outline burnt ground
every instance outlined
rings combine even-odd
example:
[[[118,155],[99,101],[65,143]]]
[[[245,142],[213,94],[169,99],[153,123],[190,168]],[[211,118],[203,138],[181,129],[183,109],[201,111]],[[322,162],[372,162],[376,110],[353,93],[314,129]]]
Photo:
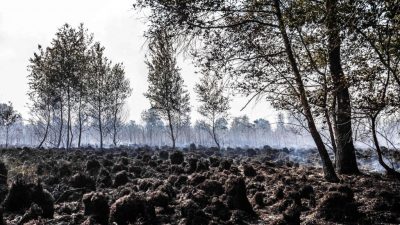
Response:
[[[290,151],[269,149],[259,150],[236,150],[232,149],[228,152],[221,152],[211,149],[177,151],[142,148],[131,150],[118,149],[101,151],[92,149],[78,150],[39,150],[27,149],[1,150],[0,177],[0,195],[2,207],[3,224],[127,224],[308,224],[400,224],[400,182],[380,174],[365,172],[358,176],[340,176],[341,182],[337,184],[328,183],[323,178],[321,169],[311,165],[319,159],[316,154],[306,155],[308,163],[291,162],[289,158]]]

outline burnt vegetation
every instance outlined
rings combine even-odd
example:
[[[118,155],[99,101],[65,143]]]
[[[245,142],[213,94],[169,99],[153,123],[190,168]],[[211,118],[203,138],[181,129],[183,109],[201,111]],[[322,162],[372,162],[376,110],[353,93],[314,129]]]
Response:
[[[249,157],[244,149],[228,151],[214,151],[201,147],[197,150],[176,151],[167,147],[160,150],[151,148],[98,150],[82,149],[74,149],[66,150],[52,149],[47,150],[25,149],[1,150],[2,158],[7,164],[0,164],[5,168],[2,175],[8,178],[8,183],[3,182],[1,191],[3,224],[95,224],[183,224],[370,224],[399,224],[400,208],[399,182],[378,174],[367,174],[355,176],[347,175],[341,176],[340,183],[328,183],[319,168],[286,159],[289,153],[282,150],[255,149],[256,154]],[[23,165],[31,170],[16,171],[12,169]],[[22,156],[29,156],[22,162]],[[164,157],[166,153],[170,154],[169,158]],[[315,160],[318,153],[314,151]]]

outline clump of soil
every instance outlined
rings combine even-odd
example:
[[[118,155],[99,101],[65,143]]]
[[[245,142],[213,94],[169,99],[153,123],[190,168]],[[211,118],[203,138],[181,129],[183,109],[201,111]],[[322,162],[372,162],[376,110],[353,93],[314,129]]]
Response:
[[[170,154],[170,158],[171,164],[182,164],[184,161],[184,156],[182,152],[180,151],[176,151]]]
[[[32,212],[34,214],[39,211],[35,209],[40,207],[40,216],[44,218],[53,218],[54,212],[54,199],[50,192],[44,189],[40,183],[36,184],[28,183],[19,177],[11,186],[10,190],[3,204],[4,210],[8,212],[20,213],[27,209],[32,207],[33,202],[35,205]]]
[[[226,186],[226,193],[228,197],[228,206],[232,209],[239,209],[244,211],[250,214],[254,214],[253,208],[252,207],[247,197],[246,190],[246,186],[245,182],[243,178],[236,177],[232,177],[227,181]]]
[[[85,194],[83,197],[82,201],[84,205],[84,214],[91,217],[94,221],[102,225],[104,225],[108,224],[109,214],[110,210],[107,197],[102,193],[96,192],[90,192],[92,193]]]
[[[110,217],[109,222],[111,223],[115,222],[119,225],[125,225],[129,223],[136,223],[139,219],[150,223],[154,221],[156,217],[155,212],[154,206],[142,197],[138,195],[134,194],[130,194],[120,198],[111,206],[110,213]]]

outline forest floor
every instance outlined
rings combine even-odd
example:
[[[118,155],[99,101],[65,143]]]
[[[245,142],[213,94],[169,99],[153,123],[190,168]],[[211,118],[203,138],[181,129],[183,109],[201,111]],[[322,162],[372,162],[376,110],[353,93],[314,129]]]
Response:
[[[400,224],[400,182],[381,174],[364,172],[357,176],[340,176],[340,183],[334,184],[325,181],[321,169],[317,167],[318,155],[309,154],[305,163],[292,162],[289,158],[290,150],[236,150],[223,153],[210,149],[180,151],[144,149],[124,150],[119,149],[102,151],[90,149],[74,150],[44,150],[28,149],[0,150],[0,196],[2,203],[3,224],[53,224],[57,225],[78,224],[166,224],[308,224]]]

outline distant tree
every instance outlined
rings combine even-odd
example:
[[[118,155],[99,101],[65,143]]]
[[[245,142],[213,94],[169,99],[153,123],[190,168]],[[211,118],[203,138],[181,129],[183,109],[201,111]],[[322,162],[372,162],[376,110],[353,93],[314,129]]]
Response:
[[[148,140],[149,144],[153,144],[154,142],[154,134],[157,130],[161,129],[164,125],[160,117],[157,113],[157,111],[151,108],[147,110],[142,111],[141,118],[145,124],[145,126],[146,132],[148,136]]]
[[[258,144],[263,141],[264,145],[268,139],[269,138],[270,138],[272,132],[271,131],[271,125],[269,121],[261,118],[260,118],[258,119],[257,119],[253,122],[256,133],[256,136],[253,138],[257,139],[254,141]]]
[[[224,135],[225,137],[229,131],[229,127],[228,118],[223,117],[216,120],[216,129],[220,134],[220,141],[225,141]]]
[[[231,129],[234,130],[243,130],[250,129],[254,126],[253,125],[250,121],[248,116],[246,115],[242,116],[234,117],[231,123]]]
[[[190,111],[189,102],[189,93],[185,89],[183,80],[180,74],[179,69],[176,64],[175,51],[171,41],[171,38],[166,30],[161,29],[154,33],[150,42],[148,59],[146,63],[149,70],[148,77],[149,87],[145,95],[150,101],[152,108],[156,110],[159,114],[161,116],[168,121],[168,124],[173,148],[175,148],[176,142],[176,135],[177,131],[175,126],[179,123],[183,115]]]
[[[233,117],[230,127],[231,131],[234,135],[234,138],[240,140],[238,143],[241,145],[248,144],[249,144],[251,137],[251,131],[253,130],[254,126],[255,125],[250,122],[248,115],[244,115],[244,116]],[[242,136],[245,135],[244,137]]]
[[[255,128],[258,129],[264,130],[266,132],[270,132],[271,130],[271,126],[269,121],[261,118],[254,120],[254,122]]]
[[[1,126],[5,127],[6,131],[6,142],[5,144],[7,149],[9,142],[9,133],[11,128],[21,117],[19,113],[15,111],[11,102],[7,103],[9,104],[1,103],[0,106],[0,126]]]
[[[283,113],[278,113],[277,120],[277,126],[276,131],[280,133],[283,133],[287,131],[285,123],[285,117]]]
[[[217,130],[217,125],[216,123],[218,119],[225,118],[228,116],[228,110],[230,109],[229,102],[229,97],[224,94],[224,88],[223,81],[219,79],[216,75],[212,75],[211,73],[206,73],[200,80],[200,81],[195,87],[195,91],[198,95],[198,99],[201,104],[198,109],[198,111],[206,120],[206,124],[208,128],[209,132],[218,148],[220,148],[220,143],[218,139]]]
[[[196,139],[199,145],[204,145],[208,144],[208,141],[206,141],[208,138],[206,140],[205,136],[210,137],[209,132],[209,128],[208,130],[207,125],[205,121],[203,120],[196,120],[194,125],[193,127],[195,134]]]
[[[180,143],[185,145],[189,144],[191,137],[191,122],[190,109],[188,106],[185,111],[181,111],[181,113],[175,115],[175,122],[176,138],[177,141],[180,141]]]

